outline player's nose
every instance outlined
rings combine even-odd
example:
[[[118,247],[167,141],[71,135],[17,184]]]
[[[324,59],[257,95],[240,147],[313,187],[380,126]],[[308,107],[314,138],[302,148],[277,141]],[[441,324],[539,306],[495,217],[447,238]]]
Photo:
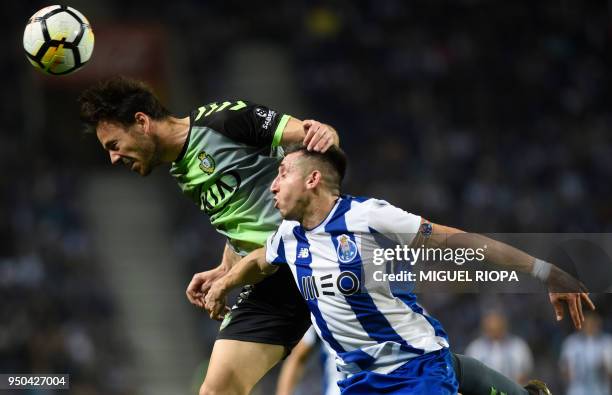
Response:
[[[113,165],[117,164],[121,158],[120,155],[114,152],[109,152],[110,160]]]
[[[273,194],[276,194],[278,191],[278,177],[276,177],[273,181],[271,185],[270,190]]]

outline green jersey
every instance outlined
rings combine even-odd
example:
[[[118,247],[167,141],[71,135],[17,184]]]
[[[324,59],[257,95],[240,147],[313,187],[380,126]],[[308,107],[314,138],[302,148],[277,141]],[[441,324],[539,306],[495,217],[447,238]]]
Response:
[[[190,129],[183,151],[172,165],[170,171],[184,194],[197,204],[209,217],[216,230],[226,236],[234,249],[242,254],[264,244],[270,233],[276,230],[281,221],[280,213],[274,207],[270,186],[277,173],[278,165],[282,157],[282,149],[278,146],[289,117],[266,107],[243,101],[224,102],[207,104],[190,113]]]

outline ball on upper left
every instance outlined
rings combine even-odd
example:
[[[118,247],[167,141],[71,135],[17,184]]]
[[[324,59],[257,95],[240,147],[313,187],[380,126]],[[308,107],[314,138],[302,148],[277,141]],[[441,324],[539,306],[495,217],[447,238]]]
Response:
[[[23,44],[28,59],[35,68],[47,74],[56,75],[63,75],[74,72],[85,65],[91,57],[94,46],[94,35],[88,20],[82,13],[72,7],[57,5],[52,5],[44,8],[35,13],[28,21],[24,31]]]

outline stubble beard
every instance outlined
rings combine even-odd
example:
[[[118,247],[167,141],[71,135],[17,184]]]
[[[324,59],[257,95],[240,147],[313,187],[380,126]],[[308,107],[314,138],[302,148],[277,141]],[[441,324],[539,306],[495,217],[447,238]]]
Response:
[[[154,139],[147,143],[150,149],[146,151],[151,152],[151,153],[147,161],[141,161],[142,167],[142,171],[141,175],[144,177],[148,176],[152,172],[154,168],[162,164],[161,155],[160,148],[159,150],[159,145],[155,139]]]
[[[297,200],[291,211],[287,211],[287,214],[282,217],[287,220],[296,221],[302,223],[304,215],[305,209],[307,206],[308,202],[306,197],[301,197],[297,199]],[[281,214],[282,216],[282,211]]]

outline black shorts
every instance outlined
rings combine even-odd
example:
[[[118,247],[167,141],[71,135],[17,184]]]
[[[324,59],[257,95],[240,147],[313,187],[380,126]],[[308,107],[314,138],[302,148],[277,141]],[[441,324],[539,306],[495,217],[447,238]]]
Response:
[[[296,285],[290,270],[287,265],[281,265],[276,273],[257,284],[244,287],[237,302],[227,314],[221,326],[217,339],[225,339],[285,346],[287,354],[299,342],[311,324],[309,311],[305,302]]]

